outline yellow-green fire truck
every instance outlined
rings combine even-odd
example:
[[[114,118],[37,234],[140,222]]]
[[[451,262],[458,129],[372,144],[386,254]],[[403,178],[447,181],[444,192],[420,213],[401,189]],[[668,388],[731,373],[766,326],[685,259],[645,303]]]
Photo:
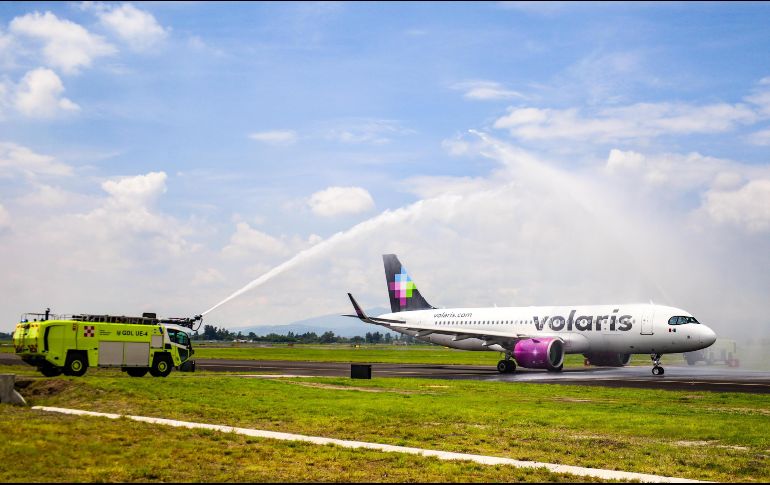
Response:
[[[90,366],[120,368],[133,377],[141,377],[149,373],[155,377],[166,377],[174,366],[183,371],[194,371],[193,351],[188,332],[192,329],[191,319],[175,319],[161,320],[151,313],[146,313],[141,317],[79,314],[75,315],[51,315],[47,310],[45,314],[24,314],[13,335],[13,342],[16,352],[26,362],[37,367],[42,374],[49,377],[60,375],[83,376]]]

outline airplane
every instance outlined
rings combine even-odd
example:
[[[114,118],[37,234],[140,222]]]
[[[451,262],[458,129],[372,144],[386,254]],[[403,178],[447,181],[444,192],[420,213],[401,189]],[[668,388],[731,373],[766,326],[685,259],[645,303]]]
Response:
[[[591,365],[621,367],[628,364],[632,354],[649,354],[653,363],[652,374],[660,377],[665,373],[660,361],[662,354],[687,352],[707,348],[715,342],[717,334],[686,311],[679,308],[654,304],[619,304],[613,305],[456,308],[438,309],[427,302],[395,254],[384,254],[383,259],[392,312],[375,317],[366,315],[352,295],[347,293],[357,314],[348,316],[432,343],[453,348],[472,351],[492,351],[504,353],[505,357],[497,363],[499,373],[513,373],[518,365],[524,368],[561,372],[565,354],[583,354]]]

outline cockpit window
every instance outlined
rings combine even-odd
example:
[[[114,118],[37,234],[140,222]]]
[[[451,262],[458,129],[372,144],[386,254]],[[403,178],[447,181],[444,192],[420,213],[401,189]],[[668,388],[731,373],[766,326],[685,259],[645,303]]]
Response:
[[[669,325],[674,325],[691,324],[689,323],[696,324],[700,324],[694,317],[688,316],[674,316],[669,319]]]

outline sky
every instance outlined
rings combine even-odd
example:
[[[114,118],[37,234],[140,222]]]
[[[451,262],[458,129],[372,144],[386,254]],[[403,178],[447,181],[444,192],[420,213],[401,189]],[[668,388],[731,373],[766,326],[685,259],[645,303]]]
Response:
[[[23,312],[139,314],[148,310],[164,316],[190,316],[204,311],[256,278],[262,283],[206,315],[205,323],[231,328],[285,323],[326,314],[349,313],[348,290],[366,307],[388,307],[381,254],[397,253],[427,300],[437,307],[556,305],[653,302],[684,308],[725,337],[743,339],[770,334],[770,3],[396,3],[2,2],[0,12],[0,331],[11,331]]]

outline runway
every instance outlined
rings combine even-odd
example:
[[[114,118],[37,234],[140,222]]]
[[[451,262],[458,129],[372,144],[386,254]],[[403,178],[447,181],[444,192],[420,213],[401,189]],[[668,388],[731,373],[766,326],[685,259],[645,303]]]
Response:
[[[649,366],[633,366],[621,368],[591,367],[566,369],[560,373],[518,368],[514,374],[499,374],[493,367],[475,366],[423,364],[394,364],[372,363],[372,377],[403,377],[537,383],[654,389],[755,393],[770,394],[770,372],[738,369],[716,366],[666,366],[664,376],[652,376]],[[287,361],[209,359],[195,359],[199,369],[218,372],[239,372],[264,375],[311,376],[332,376],[349,377],[351,363]],[[16,355],[2,353],[0,357],[0,365],[18,365],[23,362]]]
[[[620,368],[592,367],[566,369],[560,373],[518,368],[514,374],[499,374],[494,367],[423,364],[391,364],[373,363],[372,368],[372,377],[407,377],[538,383],[657,389],[755,393],[770,393],[770,372],[702,366],[666,366],[665,376],[652,376],[650,366],[636,366]],[[260,374],[315,376],[350,376],[350,363],[205,359],[196,359],[196,364],[199,368],[212,371],[246,372]]]

